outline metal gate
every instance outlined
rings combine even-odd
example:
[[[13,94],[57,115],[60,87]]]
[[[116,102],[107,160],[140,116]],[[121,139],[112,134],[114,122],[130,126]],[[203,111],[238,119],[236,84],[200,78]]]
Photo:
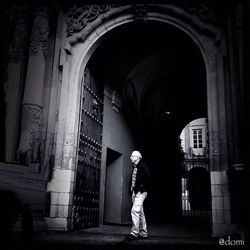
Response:
[[[210,185],[209,157],[197,157],[190,159],[185,159],[183,163],[183,173],[181,181],[182,181],[182,216],[189,217],[197,217],[209,218],[211,215],[211,192],[210,188],[211,184]]]
[[[102,145],[103,109],[103,85],[97,81],[89,68],[86,68],[84,74],[84,82],[82,82],[81,102],[80,113],[80,126],[78,138],[78,153],[77,166],[73,199],[73,227],[76,229],[94,227],[99,225],[99,212],[100,180],[101,158]]]

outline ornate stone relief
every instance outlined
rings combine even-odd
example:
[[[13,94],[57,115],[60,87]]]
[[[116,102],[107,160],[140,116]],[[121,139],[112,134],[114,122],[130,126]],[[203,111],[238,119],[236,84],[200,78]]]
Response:
[[[19,151],[19,157],[21,162],[25,164],[33,163],[36,162],[40,162],[42,151],[43,144],[42,141],[41,134],[42,112],[42,108],[38,106],[30,104],[25,104],[23,107],[23,113],[22,117],[24,126],[24,129],[21,133],[21,137]]]
[[[70,9],[68,13],[67,28],[67,36],[71,36],[73,34],[81,31],[88,23],[93,21],[101,14],[106,12],[112,8],[112,6],[110,5],[86,5],[82,6],[74,6]]]
[[[29,129],[29,143],[31,147],[34,142],[34,140],[38,138],[40,134],[41,130],[42,114],[42,109],[38,107],[34,106],[25,106],[23,112],[27,112],[30,119],[29,121],[31,125]]]
[[[216,27],[217,22],[216,17],[216,11],[212,6],[208,6],[204,4],[198,3],[188,3],[190,4],[181,3],[177,4],[173,1],[171,1],[167,4],[138,4],[122,5],[124,6],[114,4],[110,5],[91,5],[75,6],[71,8],[68,12],[67,21],[67,37],[72,37],[74,34],[79,33],[90,23],[97,19],[101,15],[105,16],[106,19],[112,15],[106,15],[107,12],[111,12],[113,9],[116,16],[122,13],[129,13],[134,15],[134,21],[146,21],[147,16],[151,13],[167,14],[185,21],[185,24],[189,20],[191,24],[195,26],[199,31],[206,32],[210,36],[214,37],[217,32]],[[87,36],[84,32],[83,36],[77,37],[75,41],[71,40],[70,44],[76,44]]]
[[[133,8],[134,8],[135,20],[138,21],[145,21],[145,19],[144,19],[147,15],[148,11],[147,6],[146,4],[135,4]]]
[[[42,19],[37,19],[36,21],[35,19],[35,24],[34,24],[31,36],[30,49],[30,53],[32,54],[36,54],[40,48],[42,51],[44,56],[46,56],[48,51],[48,43],[49,27],[48,22],[47,22]]]
[[[24,152],[29,149],[33,149],[35,144],[37,144],[40,138],[41,129],[42,115],[42,108],[31,105],[25,105],[23,108],[23,119],[25,119],[25,124],[29,125],[28,126],[26,132],[27,130],[25,138],[21,138],[21,140],[20,151]]]
[[[215,24],[216,20],[215,11],[212,7],[201,3],[194,2],[192,3],[190,2],[184,5],[184,9],[188,12],[193,14],[197,16],[198,16],[198,18],[207,23],[207,22]]]

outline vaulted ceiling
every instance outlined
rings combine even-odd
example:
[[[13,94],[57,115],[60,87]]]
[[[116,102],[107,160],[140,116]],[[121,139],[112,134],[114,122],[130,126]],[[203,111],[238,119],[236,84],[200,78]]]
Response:
[[[201,54],[197,46],[189,36],[175,27],[166,24],[153,22],[146,23],[138,22],[123,25],[113,30],[106,35],[104,39],[93,55],[90,62],[98,76],[122,95],[124,107],[129,117],[137,122],[138,127],[142,125],[148,128],[156,128],[161,124],[165,125],[170,124],[169,119],[174,120],[174,126],[178,126],[179,133],[189,121],[194,119],[206,116],[207,109],[206,104],[206,77],[205,64]]]

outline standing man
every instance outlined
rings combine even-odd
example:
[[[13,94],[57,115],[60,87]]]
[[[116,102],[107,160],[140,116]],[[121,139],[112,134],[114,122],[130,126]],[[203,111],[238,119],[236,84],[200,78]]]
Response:
[[[126,236],[126,240],[132,240],[140,238],[144,239],[148,237],[146,220],[143,208],[143,204],[148,192],[149,184],[149,171],[147,165],[141,161],[142,157],[141,153],[138,151],[133,151],[130,158],[134,166],[131,178],[130,192],[132,196],[133,205],[131,210],[132,222],[132,226],[130,234]]]

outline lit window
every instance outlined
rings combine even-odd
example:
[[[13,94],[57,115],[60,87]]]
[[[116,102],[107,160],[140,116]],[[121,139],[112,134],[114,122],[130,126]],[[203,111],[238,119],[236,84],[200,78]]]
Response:
[[[202,129],[194,129],[193,132],[193,142],[194,148],[202,148]]]

